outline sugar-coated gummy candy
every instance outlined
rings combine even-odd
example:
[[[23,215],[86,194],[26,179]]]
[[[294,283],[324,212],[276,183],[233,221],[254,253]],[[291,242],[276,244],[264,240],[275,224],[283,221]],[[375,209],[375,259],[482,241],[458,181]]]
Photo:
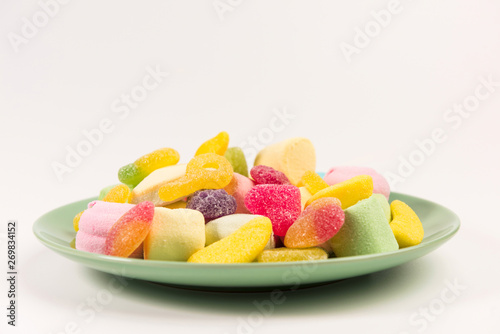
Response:
[[[362,200],[345,210],[345,220],[341,229],[329,241],[334,252],[337,257],[363,255],[395,251],[399,249],[398,244],[387,221],[386,217],[378,200],[372,197]]]
[[[205,247],[205,221],[202,214],[198,211],[189,209],[175,209],[175,210],[159,207],[154,208],[154,216],[151,228],[144,242],[144,258],[147,259],[169,261],[186,261],[193,254],[201,249]]]
[[[119,184],[113,184],[115,185],[110,185],[105,187],[101,189],[98,198],[98,200],[103,200],[103,199],[111,189],[118,185]]]
[[[312,196],[306,203],[306,207],[319,198],[326,197],[336,197],[341,201],[343,210],[355,204],[359,201],[367,198],[371,196],[373,192],[373,184],[371,176],[361,175],[362,176],[357,176],[345,181],[321,190]]]
[[[254,165],[264,165],[272,167],[277,170],[283,172],[288,178],[293,185],[298,185],[303,174],[309,170],[316,170],[316,157],[314,147],[310,140],[306,138],[297,137],[285,140],[265,147],[257,154]]]
[[[316,172],[312,171],[306,171],[302,177],[301,180],[300,184],[301,186],[305,186],[309,193],[312,195],[316,194],[317,192],[326,188],[329,186]]]
[[[298,187],[291,185],[285,185],[266,184],[254,186],[245,197],[245,204],[251,213],[269,217],[273,225],[273,231],[276,236],[285,236],[288,229],[298,217],[301,212],[301,195]]]
[[[289,180],[286,175],[282,172],[278,171],[271,167],[263,165],[254,166],[250,171],[250,174],[255,183],[260,184],[291,184]]]
[[[272,231],[272,225],[270,220],[265,217],[256,217],[228,236],[208,246],[193,254],[188,260],[188,262],[201,263],[245,263],[252,262],[264,249],[270,238]]]
[[[395,199],[390,206],[393,219],[390,223],[390,226],[398,243],[400,248],[403,248],[417,245],[422,242],[424,235],[424,230],[421,221],[415,212],[405,203]]]
[[[312,196],[307,189],[303,186],[301,187],[299,187],[299,189],[301,196],[301,210],[304,210],[305,206],[307,202]]]
[[[131,192],[129,187],[123,184],[119,184],[112,188],[106,195],[103,199],[103,201],[107,202],[122,203],[129,203],[130,195]]]
[[[337,198],[329,197],[321,198],[311,203],[300,215],[287,232],[284,241],[285,246],[289,248],[307,248],[317,246],[327,241],[335,235],[340,229],[344,222],[344,213],[340,206],[341,204]]]
[[[171,209],[175,209],[186,208],[187,204],[187,201],[181,200],[179,200],[179,201],[171,203],[165,206],[165,208]]]
[[[124,166],[119,170],[118,175],[120,182],[133,187],[137,186],[142,180],[154,171],[160,168],[177,164],[180,158],[179,153],[175,150],[171,148],[163,148],[154,151],[139,158],[133,163]]]
[[[245,197],[248,192],[251,188],[255,186],[255,183],[249,178],[237,173],[233,173],[233,177],[228,185],[224,187],[228,194],[234,197],[237,203],[237,207],[235,213],[250,213],[250,211],[246,208],[245,203]]]
[[[159,194],[159,189],[164,185],[183,177],[186,173],[186,168],[187,164],[178,164],[169,166],[158,169],[153,172],[141,181],[132,191],[130,200],[134,205],[144,201],[151,201],[157,206],[165,206],[177,201],[177,199],[166,202],[160,199]]]
[[[223,189],[211,189],[207,190],[201,190],[194,193],[189,199],[186,208],[200,211],[203,215],[206,221],[232,214],[236,211],[237,204],[235,198],[231,196]]]
[[[248,214],[232,214],[215,219],[207,223],[205,226],[206,246],[214,243],[228,236],[233,233],[238,229],[253,219],[259,217],[263,217],[263,216]],[[265,249],[271,249],[275,247],[275,238],[273,233],[265,247]]]
[[[167,183],[159,189],[159,195],[160,199],[166,202],[171,202],[187,196],[199,190],[206,189],[220,189],[229,184],[233,176],[233,170],[231,165],[225,157],[212,153],[208,153],[196,156],[190,160],[186,167],[186,174],[178,179]]]
[[[373,193],[379,193],[383,195],[388,199],[390,194],[390,186],[387,180],[379,173],[375,170],[371,168],[367,167],[347,166],[338,166],[330,169],[326,174],[324,178],[325,182],[330,185],[334,185],[360,175],[368,175],[372,177],[373,183]]]
[[[246,177],[248,177],[248,167],[247,163],[246,158],[243,151],[240,147],[231,147],[226,150],[226,151],[224,155],[228,161],[229,161],[233,168],[233,171]]]
[[[136,205],[119,218],[117,222],[112,226],[106,238],[104,249],[104,254],[113,256],[126,257],[130,256],[141,244],[147,236],[150,230],[154,215],[154,203],[146,201]]]
[[[81,213],[78,225],[78,231],[76,235],[76,249],[94,253],[104,254],[104,247],[107,236],[111,228],[118,220],[118,219],[135,206],[130,204],[115,203],[100,201],[93,201],[88,204],[88,208]]]
[[[328,258],[328,254],[323,249],[314,247],[314,248],[293,249],[291,248],[279,248],[268,250],[264,250],[257,258],[257,262],[287,262],[302,261],[323,260]]]
[[[208,140],[201,145],[196,151],[195,156],[208,153],[212,153],[217,154],[223,156],[228,148],[229,140],[229,136],[227,132],[223,131],[218,134],[214,137]]]
[[[79,228],[79,222],[83,213],[85,212],[83,211],[79,212],[73,219],[73,227],[76,232],[78,232]]]

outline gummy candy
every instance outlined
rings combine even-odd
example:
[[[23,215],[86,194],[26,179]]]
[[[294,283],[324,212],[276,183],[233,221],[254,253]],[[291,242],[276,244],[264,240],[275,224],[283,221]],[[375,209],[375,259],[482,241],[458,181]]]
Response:
[[[206,221],[212,220],[220,217],[232,214],[236,211],[237,204],[235,198],[231,196],[223,189],[218,189],[214,190],[203,190],[195,192],[189,199],[186,208],[200,211],[203,215]]]
[[[129,203],[130,194],[131,192],[129,187],[123,184],[119,184],[111,189],[103,199],[103,201],[107,202],[122,203]]]
[[[246,177],[248,177],[248,168],[246,159],[242,149],[239,147],[231,147],[226,150],[226,151],[224,155],[227,160],[229,161],[233,168],[233,171]]]
[[[399,249],[398,244],[387,221],[385,214],[378,200],[372,196],[370,198],[362,200],[345,210],[345,220],[342,228],[328,241],[337,257],[373,254],[394,251]]]
[[[285,246],[289,248],[307,248],[317,246],[327,241],[337,233],[344,223],[344,213],[340,206],[341,204],[337,198],[329,197],[321,198],[311,203],[301,214],[288,230],[285,237],[284,242]]]
[[[327,259],[328,255],[323,249],[314,247],[316,248],[305,248],[301,249],[285,248],[279,248],[268,250],[264,250],[257,258],[257,262],[284,262],[301,261],[322,260]]]
[[[154,215],[154,204],[151,202],[145,201],[133,207],[122,216],[118,220],[111,228],[107,235],[104,247],[104,254],[107,255],[123,257],[128,257],[137,249],[147,236],[150,230]]]
[[[301,196],[301,210],[304,210],[305,206],[305,205],[307,202],[312,196],[306,188],[302,186],[303,187],[299,187],[299,189]]]
[[[160,199],[166,202],[170,202],[182,198],[202,189],[217,189],[224,188],[231,180],[233,176],[233,172],[231,164],[222,156],[212,153],[208,153],[196,156],[189,161],[186,168],[186,174],[178,179],[163,185],[158,192]]]
[[[170,261],[186,261],[193,254],[201,249],[205,247],[205,221],[202,215],[199,211],[188,209],[179,209],[173,210],[165,208],[157,207],[154,210],[154,217],[150,231],[144,242],[144,258],[148,259]]]
[[[256,185],[249,191],[245,197],[245,204],[251,213],[265,216],[271,219],[274,234],[278,236],[285,236],[288,229],[298,217],[301,212],[301,195],[298,187],[291,185],[282,185],[267,184],[263,185]]]
[[[420,244],[424,236],[424,230],[421,221],[417,215],[408,205],[403,202],[395,199],[390,206],[393,218],[390,224],[390,226],[398,243],[400,248],[414,246]]]
[[[373,193],[379,193],[385,196],[388,201],[390,193],[390,186],[387,180],[379,173],[375,170],[371,168],[367,167],[347,166],[338,166],[330,169],[325,175],[324,180],[327,184],[332,185],[345,181],[359,175],[368,175],[372,177],[373,183]]]
[[[334,185],[319,191],[308,200],[305,207],[317,199],[324,197],[336,197],[341,201],[343,210],[355,204],[359,201],[367,198],[371,196],[373,192],[373,184],[371,176],[361,175],[352,178],[348,180]]]
[[[259,165],[253,167],[250,172],[250,174],[254,181],[258,184],[291,184],[289,180],[285,174],[279,171],[278,171],[271,167],[263,165]]]
[[[78,213],[73,219],[73,226],[75,231],[78,232],[79,230],[79,222],[81,217],[84,212],[85,211],[82,211]]]
[[[179,153],[175,150],[171,148],[162,148],[141,157],[133,163],[124,166],[119,170],[118,175],[120,182],[133,187],[137,186],[144,178],[157,169],[168,166],[177,164],[180,158]]]
[[[188,262],[203,263],[246,263],[251,262],[261,253],[268,242],[272,232],[272,225],[270,220],[265,217],[256,217],[228,236],[208,246],[193,254],[188,260]]]
[[[311,195],[315,194],[319,191],[328,187],[329,186],[318,174],[313,171],[306,171],[303,176],[302,175],[300,186],[304,185]]]
[[[214,137],[208,140],[201,145],[196,151],[195,156],[196,156],[208,153],[212,153],[224,156],[225,153],[228,147],[229,141],[229,136],[227,132],[223,131],[218,134]]]

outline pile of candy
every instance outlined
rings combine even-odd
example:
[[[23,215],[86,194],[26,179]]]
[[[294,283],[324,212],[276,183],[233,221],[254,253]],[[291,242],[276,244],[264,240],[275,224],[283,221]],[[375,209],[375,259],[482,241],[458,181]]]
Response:
[[[409,206],[398,200],[388,203],[390,189],[386,180],[373,169],[362,167],[337,167],[330,169],[323,179],[315,172],[316,162],[315,150],[311,142],[304,138],[292,138],[269,146],[260,151],[249,174],[246,159],[240,147],[228,148],[229,136],[225,131],[201,144],[192,159],[186,164],[178,164],[180,157],[177,151],[171,148],[163,148],[143,156],[118,170],[118,176],[121,184],[103,189],[98,200],[89,203],[87,209],[74,217],[73,224],[76,231],[75,249],[113,256],[139,258],[153,260],[213,263],[273,262],[313,260],[388,252],[420,244],[425,233],[419,218]]]

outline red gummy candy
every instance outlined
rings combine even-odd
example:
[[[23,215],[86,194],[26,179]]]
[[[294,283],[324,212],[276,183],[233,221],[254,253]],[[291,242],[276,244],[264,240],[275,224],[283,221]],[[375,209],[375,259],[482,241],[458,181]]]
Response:
[[[329,197],[314,200],[301,214],[294,223],[288,230],[284,240],[285,246],[289,248],[307,248],[317,246],[325,242],[334,236],[340,229],[344,223],[345,216],[344,212],[341,208],[341,203],[337,198]]]
[[[285,236],[288,229],[291,226],[301,213],[301,196],[300,191],[296,186],[290,185],[262,184],[253,187],[245,196],[245,205],[251,213],[266,216],[271,220],[274,234],[278,236]]]
[[[258,184],[291,184],[291,183],[285,174],[271,167],[263,165],[259,165],[253,167],[250,172],[250,174],[254,181]]]
[[[105,245],[104,254],[109,255],[123,257],[129,257],[141,244],[147,236],[151,227],[154,215],[154,203],[147,201],[145,201],[133,207],[122,216],[118,220],[111,228],[106,238]]]

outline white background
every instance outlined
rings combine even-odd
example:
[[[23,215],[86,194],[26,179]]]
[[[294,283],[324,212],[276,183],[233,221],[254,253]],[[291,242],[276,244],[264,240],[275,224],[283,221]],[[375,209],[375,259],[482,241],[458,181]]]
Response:
[[[446,138],[396,185],[397,190],[441,203],[456,212],[462,220],[461,230],[450,242],[427,256],[394,269],[323,287],[287,294],[287,299],[251,333],[301,333],[313,331],[361,333],[417,333],[423,329],[408,320],[420,308],[433,304],[449,282],[456,282],[467,288],[421,331],[427,333],[499,333],[500,325],[499,219],[497,211],[499,196],[500,86],[459,124],[445,119],[448,108],[472,99],[481,77],[500,81],[500,3],[491,1],[459,1],[401,0],[399,12],[348,62],[341,50],[342,43],[353,44],[357,28],[373,27],[374,17],[369,13],[387,8],[389,1],[235,1],[221,19],[211,1],[71,1],[15,51],[8,36],[21,35],[24,17],[30,19],[41,10],[36,1],[1,1],[0,6],[0,131],[2,189],[0,197],[2,234],[8,219],[19,220],[19,272],[18,327],[6,326],[6,316],[0,315],[2,333],[62,333],[69,322],[78,323],[81,333],[177,333],[238,333],[240,321],[256,310],[252,302],[268,299],[268,294],[243,295],[203,293],[164,288],[138,282],[131,284],[89,322],[75,313],[78,306],[107,286],[110,277],[53,254],[34,238],[31,228],[36,218],[55,207],[97,194],[102,187],[116,182],[116,169],[157,148],[167,146],[177,148],[186,162],[200,143],[224,129],[230,133],[232,146],[267,133],[276,109],[287,110],[296,117],[280,131],[273,133],[272,142],[299,135],[312,139],[317,151],[319,171],[337,165],[368,165],[384,173],[397,172],[403,158],[418,157],[416,141],[428,140],[435,129],[441,128]],[[54,162],[64,163],[68,147],[74,148],[85,139],[81,131],[95,129],[103,118],[110,118],[115,128],[70,172],[64,174],[60,182],[52,168]],[[110,105],[142,82],[148,67],[158,67],[171,74],[124,119]],[[5,279],[0,284],[3,305],[7,304]]]

